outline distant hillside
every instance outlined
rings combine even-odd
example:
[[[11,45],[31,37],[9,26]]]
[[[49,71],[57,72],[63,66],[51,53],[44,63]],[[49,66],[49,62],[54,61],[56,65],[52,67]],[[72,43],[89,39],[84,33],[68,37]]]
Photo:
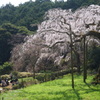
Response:
[[[67,0],[67,2],[57,2],[57,0],[54,1],[56,2],[53,2],[49,0],[37,0],[34,2],[31,0],[23,4],[21,4],[17,7],[15,7],[11,4],[7,4],[6,6],[2,6],[0,9],[0,25],[4,24],[2,23],[7,23],[9,22],[16,25],[22,26],[26,26],[29,30],[33,30],[33,31],[37,29],[36,27],[32,27],[29,25],[33,24],[37,24],[43,21],[43,17],[46,11],[48,11],[50,9],[55,8],[70,9],[70,8],[74,10],[82,6],[86,6],[92,4],[96,4],[100,5],[100,0]]]

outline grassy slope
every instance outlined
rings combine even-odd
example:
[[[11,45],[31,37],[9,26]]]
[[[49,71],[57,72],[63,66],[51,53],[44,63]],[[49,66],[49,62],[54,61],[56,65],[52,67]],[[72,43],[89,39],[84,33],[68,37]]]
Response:
[[[22,89],[10,91],[6,93],[1,94],[0,97],[4,97],[4,100],[100,100],[100,85],[94,86],[93,86],[89,84],[91,80],[93,77],[94,76],[89,76],[87,80],[88,85],[82,82],[83,80],[82,76],[75,76],[75,89],[74,91],[71,87],[71,77],[72,76],[68,75],[66,76],[62,79],[55,80],[53,81],[47,82],[40,84],[35,85]]]

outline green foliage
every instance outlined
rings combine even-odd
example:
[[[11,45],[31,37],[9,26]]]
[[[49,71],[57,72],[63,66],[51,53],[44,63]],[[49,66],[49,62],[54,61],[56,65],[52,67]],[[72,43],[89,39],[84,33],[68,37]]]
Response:
[[[66,8],[69,9],[70,8],[74,10],[75,10],[80,7],[87,6],[91,5],[92,4],[100,5],[100,0],[67,0]]]
[[[89,57],[88,60],[89,58],[88,63],[88,67],[91,69],[95,69],[97,71],[100,65],[100,46],[94,46],[89,50],[88,57]]]
[[[7,61],[7,60],[10,56],[11,55],[7,53],[10,52],[11,48],[12,47],[8,44],[8,40],[12,39],[11,38],[11,34],[10,33],[6,31],[7,30],[1,27],[0,30],[0,65],[4,63],[3,62]]]
[[[100,73],[96,75],[93,79],[92,84],[96,84],[94,85],[100,84]]]
[[[1,78],[4,79],[10,79],[10,75],[6,74],[5,75],[1,75]]]
[[[34,2],[30,0],[31,1],[26,2],[23,4],[21,4],[17,7],[15,7],[11,4],[7,4],[7,5],[0,8],[0,24],[6,23],[10,23],[20,26],[25,26],[30,30],[34,31],[37,30],[33,28],[29,25],[33,24],[37,24],[43,21],[43,17],[46,11],[48,11],[50,9],[55,8],[70,9],[70,8],[74,10],[82,6],[87,6],[91,4],[96,4],[100,5],[100,0],[67,0],[67,2],[53,2],[49,0],[37,0]]]
[[[32,73],[28,72],[19,72],[18,75],[19,78],[32,77],[34,75]]]
[[[12,21],[14,17],[15,7],[11,4],[7,4],[6,6],[2,6],[0,9],[0,23],[1,21],[0,25],[2,23],[6,23],[11,21],[11,19]]]
[[[34,33],[30,31],[24,26],[17,26],[13,24],[9,23],[5,23],[1,25],[0,28],[0,65],[1,65],[5,62],[9,60],[11,53],[10,53],[12,49],[13,45],[13,44],[10,43],[14,43],[12,41],[15,41],[15,37],[14,40],[13,39],[13,37],[17,35],[18,34],[20,34],[20,38],[22,34],[23,35],[28,35]]]
[[[64,76],[65,75],[72,72],[70,71],[72,70],[59,70],[61,71],[51,72],[47,72],[41,73],[38,75],[36,75],[36,79],[41,82],[53,80]],[[74,71],[75,71],[75,70],[74,69]]]
[[[4,23],[1,27],[1,31],[5,30],[3,31],[8,32],[11,34],[30,34],[31,32],[24,26],[15,26],[14,24],[8,23]]]
[[[34,32],[29,31],[25,26],[21,26],[19,27],[18,28],[18,32],[16,33],[21,34],[32,34]]]
[[[19,79],[19,83],[14,85],[12,88],[13,90],[23,88],[34,84],[38,84],[38,81],[37,80],[32,78],[33,77],[29,78],[30,77],[26,78]]]
[[[18,28],[14,25],[10,23],[5,23],[2,25],[2,29],[3,27],[6,31],[7,32],[11,33],[12,34],[16,34],[18,32]]]
[[[23,4],[21,4],[17,7],[12,6],[14,5],[8,4],[5,6],[0,8],[0,24],[2,25],[4,23],[9,23],[9,22],[16,25],[21,26],[25,26],[30,30],[36,31],[29,25],[33,24],[37,24],[43,21],[43,17],[46,11],[50,10],[48,9],[57,8],[63,8],[64,3],[62,2],[58,3],[60,2],[55,3],[50,1],[51,0],[36,0],[35,2],[31,1],[29,1]]]
[[[92,4],[96,4],[100,5],[100,0],[67,0],[67,2],[53,2],[49,0],[37,0],[34,2],[31,0],[27,2],[26,2],[23,4],[21,4],[17,7],[15,7],[11,4],[7,4],[6,6],[2,6],[0,9],[0,24],[2,25],[4,23],[10,23],[21,26],[25,26],[30,30],[36,31],[29,25],[32,24],[37,24],[43,21],[43,17],[46,11],[48,11],[50,9],[55,8],[70,9],[70,8],[74,10],[82,6],[87,6]]]
[[[37,81],[41,83],[42,82],[53,80],[51,79],[52,77],[52,73],[38,73],[40,74],[36,73],[35,79],[39,80]],[[54,79],[55,79],[55,78],[54,77]]]
[[[12,64],[8,63],[10,62],[6,62],[1,66],[0,67],[0,75],[7,74],[9,74],[12,70]]]
[[[10,74],[13,75],[11,76],[18,77],[18,73],[20,72],[14,71]]]
[[[9,74],[1,75],[2,78],[6,78],[10,79],[10,77],[11,75],[16,76],[19,78],[28,78],[28,80],[30,76],[31,77],[31,79],[33,74],[29,72],[23,72],[11,71],[11,73]],[[2,67],[1,65],[0,69]]]
[[[79,76],[75,75],[75,89],[72,89],[71,84],[71,75],[68,75],[66,76],[62,79],[52,81],[39,84],[30,86],[26,88],[15,90],[0,94],[0,97],[4,97],[4,100],[14,100],[12,99],[17,100],[99,100],[100,98],[100,94],[99,96],[100,90],[100,85],[95,86],[90,84],[91,80],[92,80],[93,76],[89,76],[87,80],[87,84],[83,83],[83,79],[82,76]]]

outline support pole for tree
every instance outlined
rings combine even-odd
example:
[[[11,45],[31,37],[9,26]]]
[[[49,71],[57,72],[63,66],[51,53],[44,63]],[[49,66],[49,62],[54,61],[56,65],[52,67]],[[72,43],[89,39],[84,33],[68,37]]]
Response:
[[[83,52],[84,56],[83,67],[84,72],[83,70],[83,81],[86,82],[86,47],[85,40],[86,40],[84,36],[83,40],[84,44],[83,42],[84,48]]]
[[[44,80],[46,83],[46,68],[44,64],[44,74],[45,72],[44,76]]]
[[[73,66],[73,62],[72,51],[73,47],[72,49],[73,44],[72,39],[72,33],[71,31],[70,36],[71,48],[71,68],[72,80],[72,87],[74,90],[74,79]]]
[[[35,67],[33,67],[33,79],[35,79]]]
[[[87,58],[88,52],[88,44],[86,42],[86,65],[85,63],[86,67],[86,80],[87,78],[87,65],[88,61],[87,63],[88,59],[88,56]]]
[[[2,100],[4,100],[4,97],[2,97]]]

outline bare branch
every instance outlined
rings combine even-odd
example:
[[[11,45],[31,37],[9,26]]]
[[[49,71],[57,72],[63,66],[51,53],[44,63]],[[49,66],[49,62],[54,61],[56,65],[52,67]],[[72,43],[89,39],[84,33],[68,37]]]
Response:
[[[42,33],[47,31],[48,32],[52,31],[60,33],[65,33],[69,34],[67,32],[59,31],[52,29],[45,29],[47,30],[43,30],[36,33]]]
[[[38,46],[43,46],[48,48],[52,48],[51,49],[57,44],[61,43],[65,43],[65,41],[57,41],[57,42],[51,45],[52,46],[40,43],[31,43]]]
[[[81,37],[81,39],[87,36],[93,36],[98,38],[99,40],[100,38],[100,32],[94,31],[90,31],[88,32]]]

